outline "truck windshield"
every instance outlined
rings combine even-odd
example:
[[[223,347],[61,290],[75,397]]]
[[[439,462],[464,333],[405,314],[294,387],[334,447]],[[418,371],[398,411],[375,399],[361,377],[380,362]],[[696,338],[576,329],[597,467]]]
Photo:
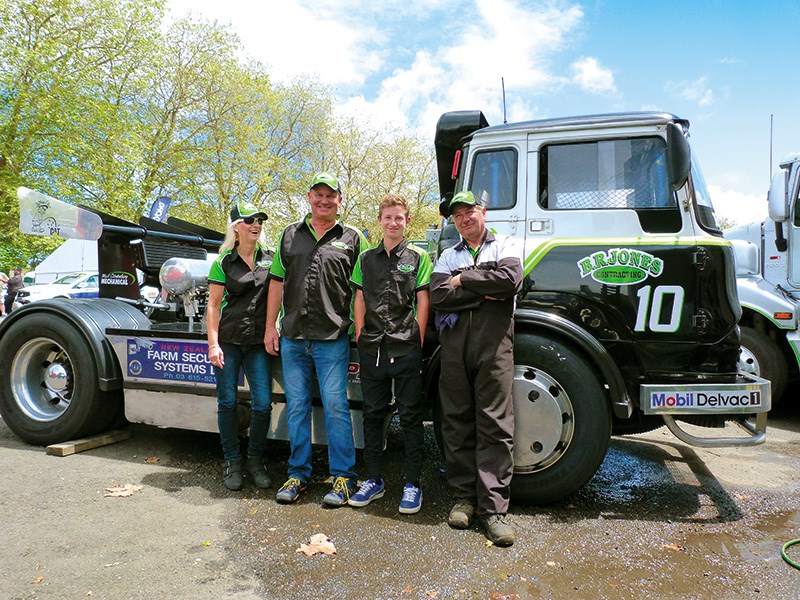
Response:
[[[717,223],[713,206],[704,177],[700,168],[694,152],[692,152],[691,161],[691,181],[698,222],[701,227],[714,233],[719,233],[720,229]]]

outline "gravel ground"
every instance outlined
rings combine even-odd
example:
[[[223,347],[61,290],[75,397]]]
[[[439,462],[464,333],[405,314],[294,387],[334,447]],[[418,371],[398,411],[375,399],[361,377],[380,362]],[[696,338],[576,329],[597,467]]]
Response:
[[[408,516],[396,512],[402,490],[400,428],[390,427],[386,475],[388,487],[384,498],[362,509],[325,509],[320,502],[327,489],[325,448],[315,449],[315,476],[296,505],[282,506],[274,502],[274,490],[257,490],[248,483],[241,492],[228,492],[221,483],[217,435],[134,426],[129,440],[66,457],[48,456],[42,448],[25,445],[0,421],[0,467],[2,474],[0,544],[0,598],[409,598],[771,598],[800,596],[800,573],[780,559],[781,544],[800,536],[798,465],[800,461],[800,410],[784,409],[771,424],[766,445],[756,448],[699,450],[680,444],[664,428],[646,435],[614,438],[604,464],[589,484],[567,500],[544,507],[512,507],[511,520],[517,531],[517,543],[508,550],[490,546],[478,530],[453,531],[444,522],[451,503],[440,473],[432,428],[426,428],[427,461],[423,479],[424,501],[422,512]],[[329,535],[338,553],[308,557],[295,551],[315,533]],[[284,482],[288,444],[274,442],[268,471],[276,484]],[[143,486],[129,497],[104,497],[105,488],[118,484]]]

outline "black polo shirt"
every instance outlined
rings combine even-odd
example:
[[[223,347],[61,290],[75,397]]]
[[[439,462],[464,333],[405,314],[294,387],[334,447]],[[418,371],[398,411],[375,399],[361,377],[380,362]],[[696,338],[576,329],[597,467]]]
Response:
[[[237,246],[220,254],[211,267],[208,277],[209,285],[224,285],[224,290],[220,318],[218,338],[220,342],[242,345],[263,344],[265,334],[267,286],[269,271],[273,258],[273,251],[257,246],[254,256],[254,269],[250,269],[249,265],[239,255]]]
[[[351,280],[352,284],[363,291],[366,308],[365,321],[358,342],[359,349],[376,356],[381,343],[392,359],[420,349],[420,332],[416,317],[416,292],[428,287],[432,270],[432,262],[427,252],[404,240],[387,254],[382,240],[378,246],[363,253],[359,260]]]
[[[347,333],[352,325],[351,311],[352,293],[350,279],[360,254],[369,247],[361,231],[338,222],[319,239],[310,223],[310,213],[304,220],[287,226],[282,233],[270,272],[270,277],[283,282],[283,314],[281,322],[281,335],[291,339],[322,340],[334,340]]]

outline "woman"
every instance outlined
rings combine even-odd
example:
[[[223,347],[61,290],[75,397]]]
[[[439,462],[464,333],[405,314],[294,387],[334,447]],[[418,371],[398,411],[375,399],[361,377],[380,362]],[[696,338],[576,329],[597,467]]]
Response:
[[[250,388],[252,405],[247,454],[244,464],[247,474],[258,488],[268,488],[271,484],[263,463],[263,459],[271,417],[271,374],[270,361],[264,346],[267,282],[272,255],[261,245],[263,221],[267,219],[266,213],[249,202],[238,202],[230,212],[231,221],[219,254],[209,273],[209,297],[207,311],[207,326],[209,359],[215,370],[218,405],[218,424],[223,452],[223,472],[225,486],[231,490],[239,490],[243,487],[242,458],[239,445],[237,412],[239,371],[243,368]]]

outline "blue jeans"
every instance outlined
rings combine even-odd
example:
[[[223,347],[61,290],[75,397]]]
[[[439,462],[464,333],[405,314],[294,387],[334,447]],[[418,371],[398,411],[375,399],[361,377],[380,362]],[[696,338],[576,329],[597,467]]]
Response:
[[[325,416],[330,474],[336,477],[356,478],[355,465],[355,450],[352,425],[346,391],[347,385],[350,341],[348,335],[344,335],[336,340],[326,341],[281,338],[281,356],[288,415],[288,426],[291,450],[288,474],[306,483],[310,480],[312,471],[312,452],[311,431],[313,383],[312,372],[316,370]]]
[[[251,416],[248,452],[248,457],[263,457],[266,446],[271,417],[271,375],[270,360],[263,344],[247,345],[220,343],[224,358],[224,367],[221,369],[215,366],[214,370],[216,379],[218,427],[225,461],[238,461],[242,459],[239,444],[237,407],[238,403],[238,385],[239,371],[243,368],[250,388],[251,398]]]

